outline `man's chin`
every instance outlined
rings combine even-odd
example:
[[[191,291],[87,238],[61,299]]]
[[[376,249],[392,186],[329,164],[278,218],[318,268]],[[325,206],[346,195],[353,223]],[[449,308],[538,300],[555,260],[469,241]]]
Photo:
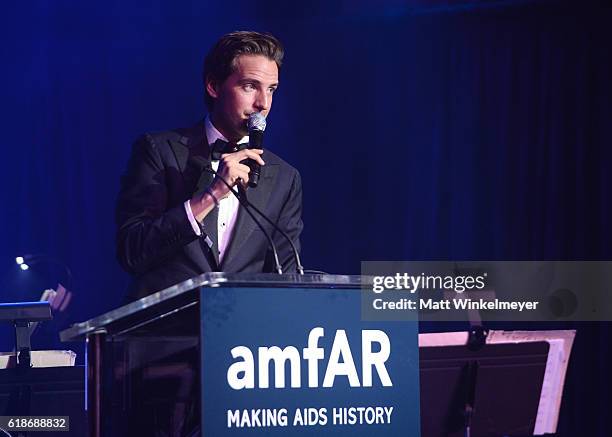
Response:
[[[244,125],[243,125],[236,129],[236,134],[240,136],[240,138],[244,137],[244,136],[248,135],[247,121],[245,119]]]

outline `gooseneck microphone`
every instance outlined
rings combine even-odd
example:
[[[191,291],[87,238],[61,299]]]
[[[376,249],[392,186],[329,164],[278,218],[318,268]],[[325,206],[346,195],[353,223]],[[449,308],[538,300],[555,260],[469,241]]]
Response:
[[[277,250],[273,241],[269,234],[261,224],[255,217],[251,211],[252,209],[279,232],[289,243],[293,253],[296,264],[296,269],[300,275],[304,275],[304,271],[298,251],[290,237],[275,223],[270,219],[260,210],[248,201],[245,190],[240,185],[238,191],[235,191],[226,180],[210,167],[206,167],[204,170],[213,174],[227,186],[229,190],[238,200],[240,204],[260,229],[261,229],[268,240],[269,244],[272,249],[276,265],[276,270],[280,275],[282,272],[282,267],[279,262]]]
[[[234,191],[229,183],[225,179],[209,166],[205,166],[202,170],[212,174],[220,180],[227,186],[230,192],[237,198],[239,202],[244,208],[247,213],[255,223],[261,230],[268,241],[269,246],[272,250],[273,255],[275,264],[275,270],[279,275],[283,273],[282,269],[282,265],[280,263],[278,253],[276,246],[274,242],[269,234],[263,226],[255,217],[250,209],[244,206],[242,202],[241,197]]]
[[[296,247],[294,243],[284,230],[282,229],[258,208],[256,206],[249,202],[247,197],[246,192],[243,187],[239,185],[238,188],[239,195],[240,193],[239,201],[242,206],[246,208],[251,208],[261,217],[278,231],[288,242],[292,250],[296,264],[296,269],[299,275],[304,275],[304,269],[301,263],[300,257]]]
[[[263,149],[263,136],[266,126],[266,118],[259,112],[250,113],[247,123],[249,138],[249,149]],[[248,185],[253,188],[257,187],[260,178],[261,168],[260,164],[249,158],[245,163],[250,169]]]

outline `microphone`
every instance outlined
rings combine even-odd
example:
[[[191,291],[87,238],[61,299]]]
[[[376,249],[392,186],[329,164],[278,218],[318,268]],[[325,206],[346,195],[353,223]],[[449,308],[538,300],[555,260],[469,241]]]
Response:
[[[266,118],[259,112],[254,112],[249,115],[247,123],[249,138],[249,149],[262,149],[263,136],[266,126]],[[248,185],[253,188],[257,187],[260,178],[261,168],[260,164],[249,158],[245,164],[249,166],[250,170],[249,177],[249,181]]]

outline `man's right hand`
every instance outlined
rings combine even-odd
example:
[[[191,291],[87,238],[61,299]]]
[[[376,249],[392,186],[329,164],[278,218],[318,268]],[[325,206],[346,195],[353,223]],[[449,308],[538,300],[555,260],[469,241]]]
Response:
[[[250,168],[241,162],[247,159],[252,159],[263,166],[265,163],[261,157],[263,150],[259,149],[245,149],[233,153],[223,154],[220,163],[217,173],[220,176],[215,178],[210,188],[213,195],[219,199],[224,198],[230,194],[229,189],[224,182],[218,179],[221,177],[233,187],[240,183],[245,189],[248,185]]]
[[[208,190],[201,194],[197,195],[190,200],[190,207],[195,218],[200,223],[215,206],[219,200],[230,195],[228,186],[219,178],[221,177],[232,187],[241,184],[245,189],[248,185],[250,168],[240,162],[250,158],[262,165],[266,165],[260,155],[263,154],[263,150],[257,149],[244,149],[233,153],[223,154],[217,171],[218,175],[214,180]]]

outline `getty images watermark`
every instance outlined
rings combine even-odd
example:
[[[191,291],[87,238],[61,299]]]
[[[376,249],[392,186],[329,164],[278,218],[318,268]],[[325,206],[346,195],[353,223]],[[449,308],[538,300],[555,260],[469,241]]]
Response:
[[[612,262],[605,261],[589,262],[549,261],[538,262],[532,261],[476,261],[395,262],[374,261],[362,263],[363,286],[362,301],[362,319],[370,320],[465,321],[475,319],[486,321],[612,321]]]

